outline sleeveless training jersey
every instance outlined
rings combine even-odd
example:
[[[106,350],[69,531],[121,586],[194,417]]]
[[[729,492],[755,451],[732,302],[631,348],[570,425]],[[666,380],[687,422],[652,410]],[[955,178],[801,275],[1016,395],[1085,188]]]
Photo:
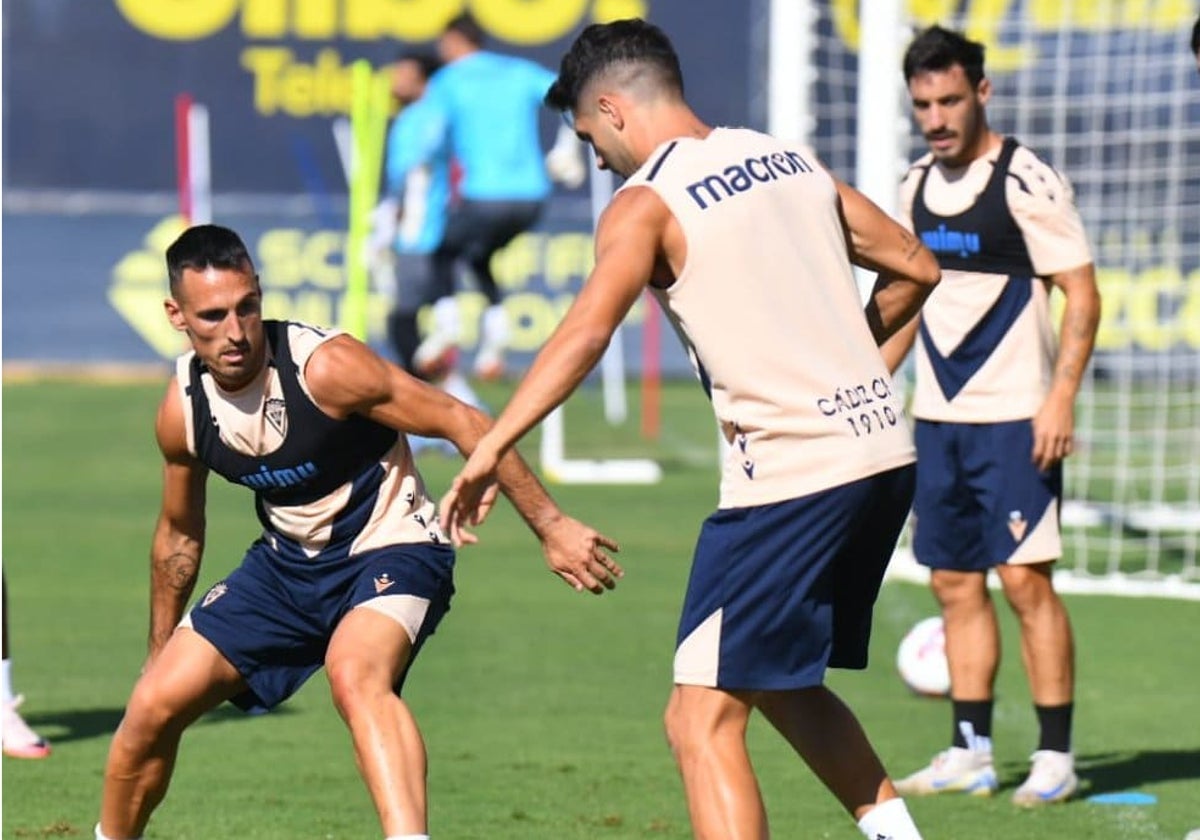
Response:
[[[1069,183],[1055,170],[1011,137],[961,170],[948,171],[927,154],[912,165],[900,189],[901,218],[936,255],[943,270],[942,280],[923,306],[916,349],[916,381],[912,413],[918,419],[968,423],[999,422],[1031,418],[1036,414],[1049,388],[1058,346],[1049,310],[1049,282],[1039,278],[1091,263],[1091,254]]]
[[[303,375],[308,358],[322,343],[342,333],[292,322],[264,321],[264,330],[268,345],[268,362],[257,379],[236,393],[221,389],[192,351],[177,359],[176,377],[182,398],[189,452],[225,479],[253,490],[265,538],[275,550],[293,560],[331,560],[398,543],[445,542],[435,517],[435,508],[414,465],[405,437],[392,429],[354,414],[343,421],[328,416],[312,400]]]
[[[718,128],[705,139],[682,138],[663,143],[621,189],[651,188],[666,204],[682,228],[687,244],[687,262],[669,289],[653,291],[686,346],[730,447],[723,466],[719,506],[729,508],[773,503],[842,485],[914,461],[914,448],[888,373],[868,327],[850,266],[834,181],[809,152],[753,130]]]

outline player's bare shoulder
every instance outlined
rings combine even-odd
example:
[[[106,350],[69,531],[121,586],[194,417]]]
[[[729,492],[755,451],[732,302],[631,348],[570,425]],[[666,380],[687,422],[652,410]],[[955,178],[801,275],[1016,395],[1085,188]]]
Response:
[[[1051,207],[1059,205],[1070,205],[1074,203],[1074,191],[1067,177],[1033,150],[1023,145],[1018,145],[1014,152],[1009,166],[1006,190],[1011,203],[1037,204]]]
[[[297,364],[302,371],[302,385],[314,403],[326,413],[340,419],[352,413],[364,411],[387,397],[389,392],[386,362],[366,345],[348,334],[339,332],[322,338],[303,359],[297,359]]]
[[[920,183],[925,175],[934,164],[934,158],[932,153],[927,152],[910,165],[901,180],[899,191],[899,195],[902,206],[910,206]]]
[[[172,376],[168,382],[158,408],[155,421],[155,433],[158,446],[165,460],[172,463],[182,463],[195,460],[189,448],[189,435],[186,411],[191,409],[184,406],[183,389],[177,376]]]

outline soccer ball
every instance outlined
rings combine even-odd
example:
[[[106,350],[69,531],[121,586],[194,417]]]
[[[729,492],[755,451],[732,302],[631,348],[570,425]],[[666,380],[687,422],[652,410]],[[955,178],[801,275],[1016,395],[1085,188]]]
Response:
[[[948,696],[950,688],[950,679],[945,655],[943,622],[941,616],[933,616],[917,622],[902,639],[897,652],[897,668],[904,683],[915,693],[926,696],[939,697]]]

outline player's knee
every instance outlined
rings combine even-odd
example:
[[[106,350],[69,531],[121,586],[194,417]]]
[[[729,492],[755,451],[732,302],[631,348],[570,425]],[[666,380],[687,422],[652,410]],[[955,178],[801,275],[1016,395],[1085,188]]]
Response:
[[[153,743],[168,733],[182,730],[186,725],[185,711],[160,685],[143,679],[136,686],[127,705],[119,730],[120,734],[129,741],[144,744]]]
[[[985,576],[981,573],[951,572],[937,569],[931,576],[930,584],[932,592],[944,610],[952,610],[958,608],[977,608],[989,599]]]
[[[691,696],[686,690],[675,689],[664,713],[664,726],[668,743],[677,758],[685,758],[712,747],[724,737],[741,738],[744,733],[744,717],[731,701],[726,703],[727,696],[722,692],[703,691]]]
[[[1034,564],[1032,565],[1003,567],[1000,571],[1001,582],[1005,597],[1014,611],[1019,614],[1031,613],[1049,608],[1056,608],[1061,602],[1053,588],[1050,564]]]
[[[664,731],[668,745],[673,755],[679,760],[693,749],[694,738],[689,737],[690,731],[689,726],[690,722],[682,711],[677,695],[672,695],[663,716]]]
[[[385,678],[371,662],[361,657],[331,659],[326,662],[326,671],[333,702],[339,713],[345,719],[349,719],[367,703],[382,694],[391,692],[390,686]]]

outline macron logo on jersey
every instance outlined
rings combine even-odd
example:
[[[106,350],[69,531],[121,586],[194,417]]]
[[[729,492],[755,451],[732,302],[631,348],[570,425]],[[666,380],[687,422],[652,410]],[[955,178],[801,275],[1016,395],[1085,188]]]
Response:
[[[746,192],[758,184],[777,180],[781,177],[814,172],[812,165],[796,152],[788,151],[747,158],[742,161],[725,167],[721,172],[708,175],[685,187],[688,194],[701,210],[706,210],[710,206],[736,194]]]
[[[952,230],[948,229],[945,224],[940,224],[936,229],[928,231],[922,231],[920,237],[923,243],[935,254],[956,254],[960,257],[964,258],[981,253],[980,235],[976,233]]]

